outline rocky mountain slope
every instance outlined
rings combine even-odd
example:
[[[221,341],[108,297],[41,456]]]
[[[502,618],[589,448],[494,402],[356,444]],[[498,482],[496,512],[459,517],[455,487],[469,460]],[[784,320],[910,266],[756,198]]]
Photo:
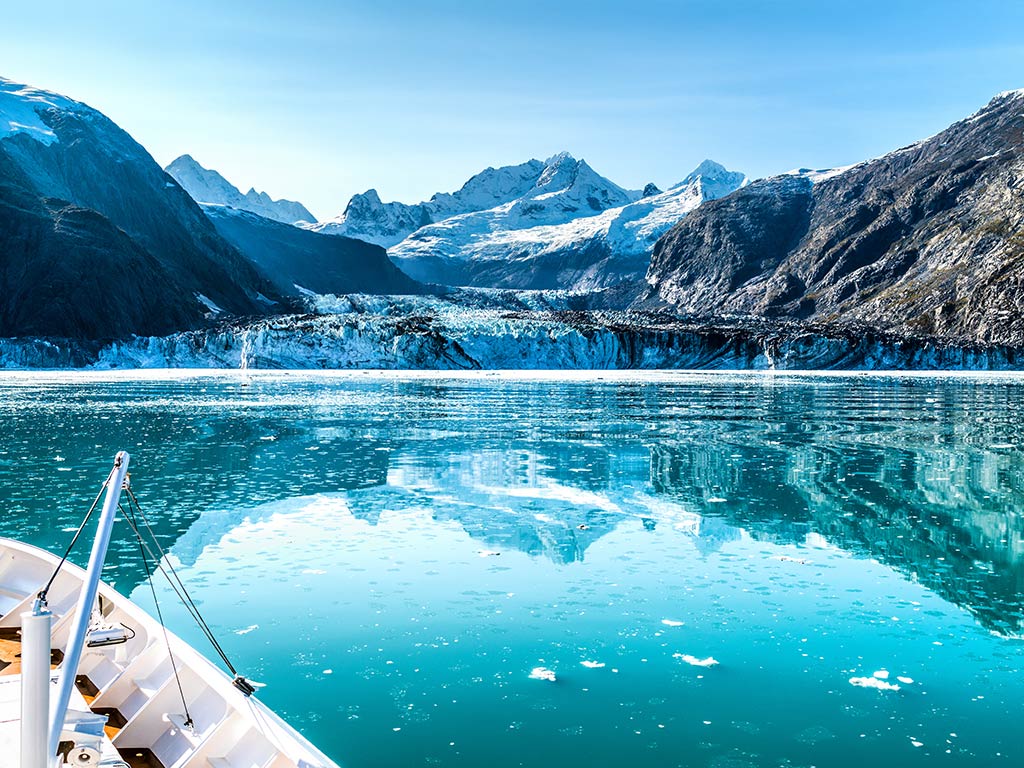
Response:
[[[422,227],[388,251],[397,264],[414,278],[453,285],[504,288],[593,290],[640,279],[646,271],[655,242],[667,230],[704,201],[727,195],[747,182],[745,176],[707,160],[682,181],[663,193],[651,184],[641,193],[628,193],[592,171],[583,161],[576,161],[566,155],[556,161],[559,172],[552,173],[545,186],[525,197],[491,209],[462,215]]]
[[[317,220],[301,203],[283,199],[274,201],[266,192],[258,192],[253,188],[243,195],[238,188],[231,184],[217,171],[204,168],[187,153],[172,161],[165,169],[194,200],[200,203],[222,205],[253,213],[275,221],[291,224],[299,223],[314,224]]]
[[[649,288],[638,306],[667,306],[678,312],[706,317],[735,315],[865,324],[885,331],[934,334],[946,338],[1020,345],[1024,339],[1024,90],[1000,94],[980,111],[931,138],[832,175],[796,174],[765,179],[700,207],[658,241],[647,276]]]
[[[426,287],[409,278],[390,261],[384,249],[379,246],[342,236],[330,236],[284,224],[247,212],[224,206],[207,205],[204,209],[220,235],[235,247],[265,275],[283,296],[307,296],[311,293],[326,294],[366,293],[373,294],[415,294],[424,292]]]
[[[200,208],[132,138],[101,113],[71,99],[0,79],[0,336],[42,335],[84,338],[121,337],[133,333],[165,333],[198,326],[219,314],[262,314],[279,310],[273,288],[239,253],[221,238]]]

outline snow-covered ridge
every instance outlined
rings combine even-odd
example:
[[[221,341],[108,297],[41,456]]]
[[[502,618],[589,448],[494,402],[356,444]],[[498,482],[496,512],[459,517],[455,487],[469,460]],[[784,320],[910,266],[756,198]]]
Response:
[[[41,117],[40,112],[53,108],[61,110],[80,109],[88,109],[85,105],[54,93],[22,84],[0,77],[0,140],[19,134],[25,134],[42,143],[48,145],[58,141],[57,136]]]
[[[225,206],[246,211],[287,224],[305,223],[312,224],[317,220],[301,203],[284,199],[274,200],[266,192],[258,192],[252,187],[245,195],[215,170],[205,168],[187,154],[179,157],[170,163],[164,170],[198,203]]]
[[[543,162],[534,159],[518,165],[487,169],[472,177],[456,193],[436,193],[427,201],[415,204],[396,202],[384,203],[373,189],[352,198],[341,215],[312,227],[324,233],[350,236],[390,248],[421,228],[458,216],[502,209],[501,216],[509,221],[525,221],[535,223],[555,223],[573,218],[581,211],[592,214],[639,198],[642,193],[627,191],[596,173],[585,161],[576,159],[567,152],[562,152]]]
[[[744,174],[730,171],[707,159],[691,173],[664,193],[649,184],[643,193],[627,191],[601,177],[581,160],[567,171],[565,158],[555,157],[546,167],[543,187],[539,180],[533,194],[494,208],[454,217],[420,228],[388,251],[393,260],[413,277],[429,281],[436,280],[437,259],[463,264],[467,273],[488,262],[496,264],[514,260],[528,271],[527,260],[585,251],[617,260],[621,268],[602,270],[570,287],[595,289],[619,280],[641,277],[656,240],[702,202],[726,195],[749,182]]]

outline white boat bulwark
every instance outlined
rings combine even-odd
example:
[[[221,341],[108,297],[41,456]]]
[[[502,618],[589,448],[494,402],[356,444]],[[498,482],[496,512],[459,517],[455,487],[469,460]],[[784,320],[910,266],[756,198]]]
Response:
[[[65,764],[157,768],[335,768],[339,767],[263,704],[236,688],[231,678],[181,639],[168,632],[169,643],[160,624],[128,599],[101,582],[98,592],[100,609],[105,625],[128,627],[127,640],[116,644],[87,644],[83,650],[65,730],[91,712],[109,718],[93,752]],[[20,688],[20,658],[17,653],[22,614],[31,611],[37,595],[61,559],[45,551],[13,540],[0,538],[0,752],[6,765],[17,766],[20,746],[18,707],[20,699],[10,688]],[[48,602],[53,618],[51,662],[57,662],[56,676],[70,641],[79,595],[86,581],[86,570],[65,562],[49,590]],[[182,692],[193,722],[187,726],[182,704]]]

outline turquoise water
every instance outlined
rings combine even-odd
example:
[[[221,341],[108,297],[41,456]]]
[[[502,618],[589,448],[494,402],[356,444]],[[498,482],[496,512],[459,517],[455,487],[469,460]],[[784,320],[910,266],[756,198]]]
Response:
[[[558,377],[358,375],[191,376],[17,375],[0,379],[1,532],[56,551],[66,542],[119,448],[131,451],[134,488],[237,667],[266,685],[261,698],[345,766],[701,766],[1020,765],[1024,759],[1018,725],[1024,699],[1024,430],[1020,418],[1024,378],[653,374]],[[144,605],[151,604],[129,532],[120,525],[106,578]],[[202,638],[181,611],[167,610],[172,628],[205,652]],[[883,677],[899,691],[855,686],[850,679]],[[554,682],[529,677],[538,666],[555,672]]]

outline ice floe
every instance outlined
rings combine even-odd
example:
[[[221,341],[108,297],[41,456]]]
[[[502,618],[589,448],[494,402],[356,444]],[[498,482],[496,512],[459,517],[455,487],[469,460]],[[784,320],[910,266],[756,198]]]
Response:
[[[554,671],[545,667],[541,666],[532,669],[529,675],[530,679],[542,680],[552,682],[556,682],[556,675]]]
[[[873,688],[878,690],[893,691],[900,691],[900,686],[875,677],[850,677],[849,683],[857,687]]]
[[[672,658],[677,658],[692,666],[701,667],[710,667],[720,664],[715,658],[710,656],[702,659],[689,654],[674,653]]]

